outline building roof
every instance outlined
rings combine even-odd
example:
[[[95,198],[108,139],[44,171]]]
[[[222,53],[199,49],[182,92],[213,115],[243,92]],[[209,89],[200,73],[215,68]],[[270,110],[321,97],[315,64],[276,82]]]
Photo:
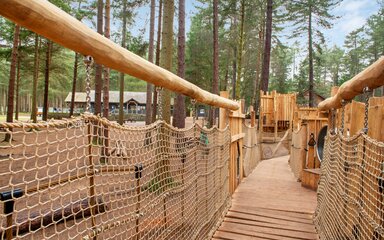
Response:
[[[139,104],[145,104],[146,102],[146,92],[133,92],[125,91],[124,94],[124,103],[126,103],[130,101],[135,101]],[[109,102],[112,103],[119,103],[120,95],[119,91],[109,91]],[[76,92],[75,95],[75,103],[85,103],[86,101],[86,93],[84,92]],[[90,96],[91,98],[91,102],[95,102],[95,91],[91,90]],[[67,96],[65,100],[67,103],[71,102],[72,95],[71,91]],[[103,93],[102,96],[103,98]]]

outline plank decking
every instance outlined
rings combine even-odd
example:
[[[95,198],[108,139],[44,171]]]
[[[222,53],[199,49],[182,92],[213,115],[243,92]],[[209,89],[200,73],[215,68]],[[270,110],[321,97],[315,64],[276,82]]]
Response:
[[[316,192],[301,187],[301,184],[296,181],[288,165],[289,156],[286,156],[263,161],[259,164],[250,176],[247,177],[239,186],[233,196],[232,206],[219,229],[217,230],[212,239],[238,240],[259,239],[287,240],[296,239],[317,239],[317,235],[313,223],[312,218],[316,205]]]

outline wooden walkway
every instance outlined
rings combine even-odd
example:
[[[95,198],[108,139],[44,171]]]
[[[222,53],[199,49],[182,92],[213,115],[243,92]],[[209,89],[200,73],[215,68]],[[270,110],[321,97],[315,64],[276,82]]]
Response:
[[[263,161],[258,165],[251,175],[244,180],[233,195],[232,206],[219,229],[217,230],[212,239],[239,240],[243,240],[270,239],[275,240],[308,239],[317,239],[317,235],[313,223],[312,218],[316,205],[316,192],[303,188],[295,179],[288,165],[289,156],[286,156]]]

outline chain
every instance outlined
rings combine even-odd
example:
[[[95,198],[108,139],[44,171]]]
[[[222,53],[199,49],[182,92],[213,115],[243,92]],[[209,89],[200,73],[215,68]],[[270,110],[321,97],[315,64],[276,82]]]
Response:
[[[369,88],[367,87],[365,87],[363,91],[365,95],[365,104],[364,121],[364,126],[363,131],[366,135],[368,132],[368,116],[369,104],[370,94],[371,92]]]
[[[88,113],[90,112],[91,100],[90,94],[91,88],[91,83],[90,85],[91,79],[91,71],[93,63],[93,59],[92,56],[87,55],[89,56],[84,56],[84,60],[83,58],[84,63],[86,66],[86,105],[85,112]]]
[[[158,97],[158,119],[161,120],[163,119],[162,102],[162,98],[163,88],[159,86],[156,86],[156,90]]]
[[[343,99],[341,103],[342,104],[342,108],[341,123],[341,127],[340,131],[342,135],[344,133],[345,123],[345,106],[349,103],[351,102]]]
[[[330,128],[330,132],[331,134],[335,134],[335,109],[331,109],[330,115],[331,113],[331,117],[330,126],[331,124]]]
[[[193,124],[195,124],[196,120],[196,114],[197,116],[196,109],[196,100],[195,99],[191,99],[192,108],[193,114]]]

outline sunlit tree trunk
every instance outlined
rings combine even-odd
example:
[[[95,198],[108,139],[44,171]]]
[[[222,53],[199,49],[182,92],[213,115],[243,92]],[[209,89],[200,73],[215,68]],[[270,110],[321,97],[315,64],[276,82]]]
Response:
[[[242,0],[241,3],[241,13],[240,28],[238,45],[237,56],[237,63],[236,89],[235,94],[236,92],[236,98],[239,99],[241,94],[240,89],[241,91],[240,85],[242,74],[242,61],[244,45],[244,31],[245,11],[245,0]]]
[[[69,115],[70,117],[73,116],[74,111],[75,99],[76,89],[78,73],[78,64],[79,54],[77,53],[75,53],[75,58],[73,72],[73,76],[72,91],[70,107],[70,113]]]
[[[46,57],[45,74],[44,94],[43,109],[43,114],[42,119],[45,121],[47,121],[48,117],[49,99],[49,88],[50,68],[51,59],[52,45],[52,41],[48,40],[47,41]]]
[[[103,116],[108,119],[109,113],[109,95],[110,75],[110,69],[106,67],[104,67],[104,77],[103,96]],[[106,38],[110,39],[110,0],[106,0],[105,5],[105,25],[104,34]]]
[[[20,82],[20,75],[21,67],[20,69],[21,58],[19,53],[21,45],[21,41],[19,38],[19,47],[18,51],[17,66],[17,77],[16,97],[16,101],[15,118],[17,120],[19,120],[20,102],[20,87],[21,89]]]
[[[155,64],[159,66],[160,64],[160,59],[161,41],[162,23],[162,11],[163,1],[161,0],[159,0],[159,4],[158,21],[157,41],[156,46],[156,59]],[[155,122],[156,120],[157,109],[158,95],[156,89],[154,89],[153,94],[153,101],[152,118],[152,122]]]
[[[308,49],[309,55],[308,54],[309,62],[309,107],[314,107],[314,92],[313,87],[314,83],[314,78],[313,59],[313,48],[312,43],[313,45],[312,36],[312,13],[311,4],[310,7],[309,11],[308,28],[308,39],[309,45]]]
[[[267,3],[267,10],[266,25],[265,32],[266,30],[264,45],[264,52],[262,69],[261,82],[261,90],[266,91],[264,92],[268,91],[269,80],[270,62],[271,49],[272,29],[272,22],[273,0],[268,0]]]
[[[119,82],[120,82],[120,86],[119,102],[119,117],[118,121],[121,126],[124,122],[124,73],[120,73]],[[126,48],[126,37],[127,19],[127,15],[126,17],[127,9],[127,0],[123,0],[123,16],[122,35],[122,42],[121,46],[124,48]]]
[[[14,104],[15,87],[16,73],[17,64],[18,56],[18,52],[20,33],[20,27],[19,25],[15,25],[14,31],[13,42],[12,55],[11,60],[10,73],[8,89],[8,101],[7,118],[7,122],[13,122]]]
[[[39,43],[40,43],[38,34],[35,34],[35,44],[34,63],[34,71],[33,80],[32,99],[32,105],[31,118],[34,123],[38,122],[37,121],[37,85],[39,74],[39,47],[40,49]]]
[[[149,47],[148,60],[153,63],[154,59],[154,37],[155,17],[155,6],[156,8],[155,0],[151,0],[151,4],[150,9],[151,7],[150,14],[150,28],[149,43]],[[148,83],[147,82],[146,99],[146,123],[147,125],[151,123],[152,121],[152,84]]]
[[[173,46],[173,30],[174,8],[174,0],[168,0],[164,2],[164,8],[163,15],[164,13],[163,22],[162,42],[160,62],[160,66],[170,71],[172,70]],[[162,100],[161,103],[162,117],[165,122],[170,123],[170,115],[171,95],[171,91],[164,89],[161,95]]]
[[[94,114],[101,114],[101,96],[103,83],[102,80],[102,74],[103,70],[102,65],[96,63],[95,68],[95,101],[94,105],[95,109],[94,110]],[[98,0],[97,9],[97,32],[102,35],[103,33],[103,0]]]
[[[214,94],[218,94],[219,92],[219,50],[218,29],[219,26],[218,21],[218,0],[213,0],[213,74],[212,89],[212,93]],[[211,106],[211,113],[208,115],[210,116],[209,123],[210,127],[215,125],[216,117],[216,113],[215,109]]]
[[[185,0],[179,0],[179,18],[178,25],[179,29],[178,34],[178,76],[185,79]],[[186,116],[185,105],[185,96],[181,94],[177,94],[174,107],[173,120],[173,126],[180,128],[185,128],[185,120]]]

